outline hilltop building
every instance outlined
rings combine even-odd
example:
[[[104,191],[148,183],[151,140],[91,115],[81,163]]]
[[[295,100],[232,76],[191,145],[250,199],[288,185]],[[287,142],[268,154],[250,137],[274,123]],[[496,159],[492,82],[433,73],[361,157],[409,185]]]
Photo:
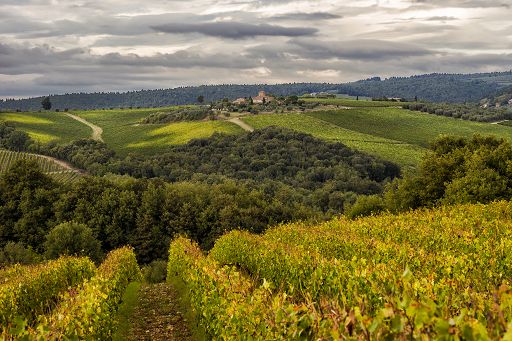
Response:
[[[249,101],[245,98],[239,98],[235,100],[234,99],[233,104],[239,105],[244,104],[245,104]]]
[[[512,106],[512,100],[511,98],[508,102],[508,105]]]
[[[267,95],[265,91],[259,91],[259,92],[258,96],[254,97],[252,97],[252,101],[253,104],[261,104],[268,103],[275,100],[275,98],[271,96]],[[251,98],[239,98],[235,100],[231,103],[238,105],[250,103],[249,99],[251,99]]]
[[[265,91],[259,91],[259,95],[253,98],[252,99],[254,104],[261,104],[268,103],[274,100],[275,98],[271,96],[268,96]]]

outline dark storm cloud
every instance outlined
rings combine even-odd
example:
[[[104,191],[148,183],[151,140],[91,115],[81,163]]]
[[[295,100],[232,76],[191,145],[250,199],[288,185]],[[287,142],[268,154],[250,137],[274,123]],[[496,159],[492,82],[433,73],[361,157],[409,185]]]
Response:
[[[149,56],[140,56],[136,54],[123,55],[119,53],[110,53],[103,55],[94,55],[88,50],[80,48],[58,51],[49,47],[26,48],[22,46],[10,46],[0,43],[0,74],[12,74],[46,72],[70,68],[75,71],[81,68],[98,68],[104,66],[186,68],[196,67],[215,68],[226,68],[241,69],[254,67],[259,61],[233,54],[211,53],[202,53],[195,51],[179,51],[174,53],[160,54]]]
[[[198,23],[194,24],[182,23],[172,23],[163,25],[151,26],[153,30],[160,32],[177,34],[190,33],[197,33],[209,36],[233,39],[253,38],[259,36],[279,36],[288,37],[311,36],[318,32],[316,28],[302,27],[287,27],[265,24],[249,24],[237,22],[215,22],[211,23]]]

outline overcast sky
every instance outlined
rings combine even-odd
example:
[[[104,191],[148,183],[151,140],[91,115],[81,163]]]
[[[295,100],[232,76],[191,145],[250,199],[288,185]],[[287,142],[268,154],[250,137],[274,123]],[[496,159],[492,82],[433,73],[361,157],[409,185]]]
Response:
[[[259,1],[243,0],[0,0],[0,98],[72,92],[113,91],[165,88],[187,85],[230,83],[345,82],[375,76],[409,75],[436,72],[482,72],[512,69],[512,0],[357,0],[263,0]]]

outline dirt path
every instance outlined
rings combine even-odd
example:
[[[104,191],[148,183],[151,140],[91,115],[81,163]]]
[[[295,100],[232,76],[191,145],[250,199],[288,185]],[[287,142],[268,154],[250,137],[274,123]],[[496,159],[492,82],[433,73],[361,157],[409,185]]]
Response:
[[[240,119],[241,118],[231,118],[233,119],[229,119],[228,121],[239,126],[240,127],[244,130],[249,132],[253,132],[254,130],[254,128]]]
[[[86,173],[82,170],[74,167],[72,165],[66,162],[49,156],[38,154],[28,154],[38,157],[43,158],[45,159],[53,162],[64,168],[64,169],[68,171],[72,171],[83,174]]]
[[[492,124],[496,124],[495,125],[506,122],[511,121],[509,120],[504,120],[500,121],[490,123]]]
[[[66,113],[67,116],[88,126],[93,130],[92,137],[92,139],[97,141],[104,142],[102,138],[103,129],[102,128],[97,126],[78,116],[68,113]]]
[[[138,341],[141,340],[155,341],[164,340],[193,340],[185,319],[181,311],[178,294],[169,284],[162,283],[153,285],[147,284],[143,284],[140,290],[137,304],[130,319],[131,328],[128,340]]]

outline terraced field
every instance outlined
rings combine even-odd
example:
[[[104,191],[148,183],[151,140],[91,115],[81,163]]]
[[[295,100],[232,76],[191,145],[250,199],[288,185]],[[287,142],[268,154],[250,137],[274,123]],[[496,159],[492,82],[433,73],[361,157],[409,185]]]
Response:
[[[33,139],[42,143],[54,142],[59,143],[65,143],[82,138],[88,138],[91,134],[90,128],[72,119],[61,112],[31,112],[29,113],[0,113],[0,121],[13,123],[17,128],[28,133]]]
[[[21,159],[25,160],[27,159],[36,161],[43,172],[58,181],[63,182],[72,182],[80,178],[81,174],[78,170],[74,169],[62,162],[45,156],[27,153],[4,150],[0,150],[0,175],[8,171],[14,162]]]

